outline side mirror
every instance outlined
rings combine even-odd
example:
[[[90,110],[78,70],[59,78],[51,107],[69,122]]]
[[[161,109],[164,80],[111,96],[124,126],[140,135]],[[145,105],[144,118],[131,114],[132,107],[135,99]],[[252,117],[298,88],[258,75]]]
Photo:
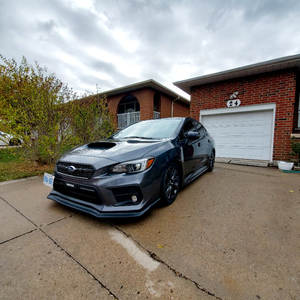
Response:
[[[187,137],[188,140],[196,140],[200,138],[200,133],[198,132],[188,132]]]

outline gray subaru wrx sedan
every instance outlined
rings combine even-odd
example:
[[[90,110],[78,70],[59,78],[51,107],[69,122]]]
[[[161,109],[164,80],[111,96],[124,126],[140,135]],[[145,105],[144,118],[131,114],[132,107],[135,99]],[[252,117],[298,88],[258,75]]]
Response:
[[[160,200],[165,206],[171,204],[176,198],[180,188],[187,184],[206,171],[212,171],[214,167],[215,155],[215,145],[214,141],[202,124],[192,118],[167,118],[142,121],[129,126],[106,139],[91,143],[74,149],[62,156],[58,161],[56,165],[53,189],[48,198],[70,207],[101,218],[110,217],[139,217]]]

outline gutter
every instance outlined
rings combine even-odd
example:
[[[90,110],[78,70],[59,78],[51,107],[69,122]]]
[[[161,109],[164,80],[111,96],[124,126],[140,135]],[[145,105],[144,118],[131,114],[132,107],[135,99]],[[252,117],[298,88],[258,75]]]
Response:
[[[172,100],[171,111],[171,117],[173,117],[173,110],[174,102],[180,99],[180,97],[179,95],[176,99]]]

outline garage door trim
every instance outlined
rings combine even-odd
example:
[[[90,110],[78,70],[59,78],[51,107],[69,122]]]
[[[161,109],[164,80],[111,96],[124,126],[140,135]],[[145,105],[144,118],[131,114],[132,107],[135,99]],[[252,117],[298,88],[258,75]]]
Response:
[[[229,114],[236,113],[251,112],[271,110],[273,115],[272,120],[271,138],[270,153],[269,161],[273,163],[273,155],[274,139],[275,121],[276,107],[276,103],[271,103],[269,104],[251,105],[235,107],[225,108],[209,109],[200,111],[200,115],[199,119],[201,123],[202,121],[203,116],[222,114]]]

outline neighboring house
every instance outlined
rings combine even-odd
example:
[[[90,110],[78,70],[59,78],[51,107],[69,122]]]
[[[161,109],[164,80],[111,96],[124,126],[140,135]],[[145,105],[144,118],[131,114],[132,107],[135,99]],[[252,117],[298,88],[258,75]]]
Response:
[[[171,117],[185,117],[190,115],[190,101],[155,81],[151,79],[149,80],[122,87],[107,91],[100,94],[107,96],[107,104],[110,112],[115,118],[118,129],[123,128],[131,124],[142,120]]]
[[[300,55],[294,55],[217,73],[175,82],[174,85],[191,95],[191,117],[200,120],[212,135],[216,142],[217,157],[257,160],[265,161],[269,163],[281,160],[290,160],[291,146],[290,138],[294,136],[300,138],[300,108],[299,103],[300,81]]]

